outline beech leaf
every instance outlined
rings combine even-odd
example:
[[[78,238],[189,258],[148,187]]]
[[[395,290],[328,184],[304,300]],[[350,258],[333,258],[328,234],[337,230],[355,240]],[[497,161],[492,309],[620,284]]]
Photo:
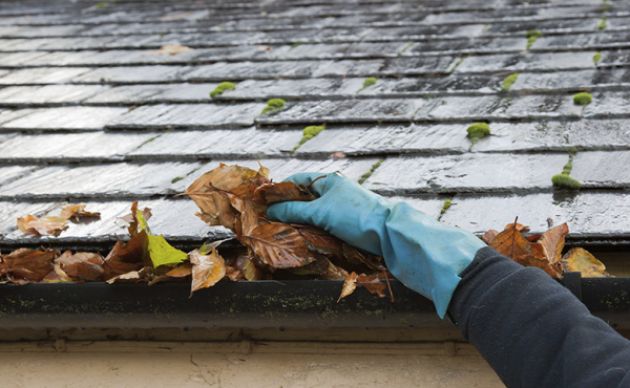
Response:
[[[199,250],[195,250],[189,253],[190,261],[192,265],[192,272],[191,297],[194,292],[200,289],[211,287],[219,281],[225,276],[226,272],[225,260],[217,253],[216,248],[212,248],[211,252],[207,255],[201,254]]]
[[[339,303],[341,299],[346,297],[352,294],[355,290],[357,286],[357,280],[358,276],[356,272],[351,272],[347,277],[344,282],[343,286],[342,291],[338,299],[337,303]]]
[[[65,207],[61,212],[61,217],[68,219],[72,219],[79,220],[84,217],[91,218],[98,218],[101,214],[98,212],[89,212],[85,211],[86,204],[79,204],[75,205],[70,205]]]
[[[8,275],[12,278],[21,279],[32,282],[38,282],[45,278],[50,272],[54,270],[53,265],[54,259],[59,255],[59,251],[55,250],[50,250],[38,251],[26,248],[20,248],[5,256],[1,256],[0,269],[0,275]]]
[[[559,262],[564,270],[564,271],[581,272],[581,277],[610,277],[606,270],[605,265],[584,249],[579,247],[577,248],[573,248],[564,255]]]
[[[28,216],[17,218],[17,226],[20,231],[26,234],[37,234],[41,236],[59,236],[63,230],[67,229],[67,218],[50,216],[39,218],[33,215],[26,215]]]
[[[562,252],[565,242],[565,235],[570,231],[566,222],[562,224],[547,230],[543,235],[538,242],[544,247],[547,260],[551,263],[557,263],[562,257]]]
[[[251,246],[255,253],[259,256],[269,265],[274,268],[289,268],[303,266],[315,260],[314,256],[309,252],[306,242],[298,232],[293,228],[284,224],[276,222],[260,225],[253,229],[250,234],[241,236],[240,240]]]

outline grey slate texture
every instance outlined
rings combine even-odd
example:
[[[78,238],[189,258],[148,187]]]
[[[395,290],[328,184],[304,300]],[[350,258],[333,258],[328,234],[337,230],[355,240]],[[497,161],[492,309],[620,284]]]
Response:
[[[479,234],[513,221],[516,216],[536,233],[546,230],[549,217],[556,223],[569,222],[571,238],[630,238],[630,43],[630,2],[590,0],[463,0],[276,0],[270,1],[136,0],[6,0],[0,3],[0,246],[50,242],[111,243],[126,230],[117,218],[126,214],[133,200],[153,209],[152,230],[174,240],[197,242],[229,236],[227,229],[207,226],[195,216],[196,206],[187,198],[175,197],[201,174],[225,162],[256,168],[265,164],[277,181],[301,171],[340,172],[394,201],[404,201],[436,218]],[[57,215],[62,203],[88,203],[88,210],[102,212],[99,222],[72,225],[58,237],[37,238],[20,234],[14,219],[27,214]],[[574,152],[571,176],[583,183],[579,192],[553,187],[551,177],[561,172]],[[488,122],[492,134],[472,145],[465,129],[474,122]],[[307,125],[326,125],[326,129],[294,151]],[[236,88],[213,98],[208,94],[222,81],[236,82]],[[260,115],[268,99],[286,99],[283,109]],[[585,107],[574,104],[574,93],[590,91],[593,101]],[[174,55],[157,52],[163,45],[184,45],[191,49]],[[539,30],[543,35],[528,47],[527,31]],[[505,77],[518,73],[509,90],[502,87]],[[452,206],[441,215],[442,203],[452,198]],[[374,85],[362,87],[368,77],[377,78]]]

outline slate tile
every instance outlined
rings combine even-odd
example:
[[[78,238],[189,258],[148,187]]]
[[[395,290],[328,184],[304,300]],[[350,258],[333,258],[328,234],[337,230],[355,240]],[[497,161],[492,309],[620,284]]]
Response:
[[[441,210],[445,199],[435,197],[431,196],[394,196],[386,198],[395,203],[402,202],[406,203],[415,209],[420,211],[436,219],[440,216]]]
[[[364,184],[369,189],[383,193],[444,192],[508,192],[528,190],[547,190],[551,188],[551,177],[559,172],[568,159],[566,154],[548,154],[542,155],[520,154],[507,155],[495,154],[464,154],[429,157],[397,157],[387,158]]]
[[[21,134],[0,143],[0,161],[11,162],[21,161],[34,162],[54,160],[79,161],[119,159],[156,135],[152,133],[138,133],[86,132],[84,133],[42,134]]]
[[[552,194],[548,193],[520,196],[516,195],[500,196],[455,196],[451,207],[442,218],[443,223],[458,226],[473,233],[481,234],[490,229],[500,230],[506,225],[513,222],[515,217],[519,216],[519,222],[529,226],[532,233],[541,233],[547,229],[547,219],[551,218],[556,226],[567,221],[570,230],[569,235],[575,237],[600,236],[627,236],[630,229],[629,211],[628,207],[630,203],[628,194],[622,193],[580,193],[572,195],[565,193]]]
[[[217,85],[216,83],[212,84],[191,84],[185,83],[176,85],[164,84],[140,85],[118,86],[104,91],[84,101],[90,104],[140,104],[148,102],[160,102],[164,103],[173,102],[209,102],[211,99],[209,94]]]
[[[501,71],[547,71],[593,69],[595,66],[592,59],[596,52],[594,51],[585,51],[581,52],[563,52],[528,54],[477,56],[471,56],[464,59],[455,71],[463,73],[477,73]]]
[[[46,130],[82,130],[86,131],[95,130],[99,130],[127,111],[127,108],[85,107],[62,107],[58,108],[46,108],[24,109],[11,112],[8,116],[0,115],[0,128],[4,130],[31,130],[35,131]]]
[[[378,162],[379,158],[341,159],[335,159],[331,158],[323,160],[305,159],[299,159],[274,158],[262,160],[249,159],[237,160],[212,160],[212,162],[205,165],[193,174],[176,183],[174,187],[182,192],[200,176],[204,173],[218,167],[221,162],[230,165],[235,164],[240,166],[258,170],[261,164],[270,170],[270,177],[275,181],[280,181],[285,179],[294,174],[304,172],[314,172],[329,173],[337,171],[342,173],[352,180],[358,181],[362,175],[370,171],[373,164]]]
[[[192,69],[186,66],[165,66],[157,65],[155,66],[119,67],[105,67],[93,69],[90,71],[85,71],[73,78],[71,82],[80,83],[141,83],[164,82],[178,81],[182,80],[183,75]]]
[[[172,128],[185,128],[192,129],[196,128],[239,127],[245,127],[253,125],[254,119],[267,104],[253,103],[251,104],[229,105],[195,104],[167,105],[163,104],[158,105],[142,106],[124,114],[114,122],[108,124],[108,128],[145,128],[149,129]]]
[[[50,54],[46,52],[22,52],[18,53],[5,54],[0,57],[0,66],[7,67],[21,67],[30,64],[36,60],[36,59],[45,57]]]
[[[10,183],[27,175],[38,168],[35,166],[2,166],[0,169],[0,187]],[[3,142],[0,146],[4,146]]]
[[[431,74],[450,73],[460,58],[446,55],[444,56],[403,58],[388,59],[375,75],[389,75],[398,76],[402,75],[407,76],[422,75]]]
[[[630,84],[630,72],[626,69],[612,69],[602,68],[595,70],[565,71],[561,72],[541,73],[520,73],[517,78],[516,82],[511,87],[510,91],[573,91],[581,89],[594,89],[592,88],[604,89],[624,87]]]
[[[630,33],[626,32],[605,32],[595,34],[577,34],[542,37],[535,42],[530,49],[532,52],[541,51],[578,50],[600,50],[605,49],[630,48]]]
[[[584,108],[584,116],[591,118],[603,118],[626,117],[630,116],[630,95],[626,92],[597,92],[591,94],[593,99],[591,103]]]
[[[538,30],[542,32],[546,35],[557,34],[573,34],[581,32],[589,33],[597,30],[600,20],[596,18],[581,18],[579,19],[564,19],[542,20],[521,20],[517,21],[509,20],[504,20],[498,21],[488,24],[483,36],[524,36],[527,31],[534,30]]]
[[[74,68],[47,68],[35,68],[9,71],[0,76],[0,85],[50,84],[61,83],[66,83],[75,77],[79,76],[89,71],[91,68],[82,68],[78,67]]]
[[[139,159],[152,159],[157,158],[171,160],[192,159],[222,157],[232,157],[249,158],[253,157],[264,158],[272,156],[280,156],[283,152],[292,150],[299,142],[302,137],[302,130],[284,130],[280,131],[266,130],[260,130],[253,128],[237,130],[185,131],[172,131],[164,134],[130,152],[130,156]]]
[[[413,124],[409,126],[396,125],[388,126],[378,126],[362,128],[339,128],[327,129],[300,147],[295,154],[330,154],[340,151],[348,155],[382,154],[429,153],[452,152],[465,152],[469,147],[470,143],[467,138],[466,125],[459,124],[417,125]]]
[[[93,85],[49,85],[47,86],[17,86],[0,89],[0,105],[37,105],[60,104],[77,104],[94,95],[107,89],[107,86]]]
[[[65,36],[75,36],[85,31],[87,27],[78,23],[73,25],[31,26],[9,26],[0,28],[0,36],[7,37],[42,37]]]
[[[525,50],[527,42],[522,38],[497,38],[493,39],[483,38],[478,38],[474,39],[442,40],[433,40],[425,42],[419,42],[403,52],[403,56],[443,55],[480,53],[478,54],[501,53],[508,53],[510,52],[517,53]]]
[[[32,173],[25,177],[0,187],[0,197],[9,198],[59,198],[82,197],[114,198],[137,197],[178,193],[177,184],[170,181],[177,176],[185,176],[201,166],[197,163],[185,163],[167,162],[156,164],[143,164],[121,163],[78,166],[80,167],[52,166],[43,168]]]
[[[347,100],[337,101],[303,102],[288,105],[285,110],[275,114],[268,114],[255,119],[258,124],[299,124],[316,123],[381,122],[410,122],[417,110],[426,102],[422,99],[390,99],[388,100]]]
[[[587,188],[613,188],[626,187],[630,186],[630,172],[628,169],[628,163],[630,163],[630,152],[626,151],[601,151],[597,152],[578,152],[575,156],[572,164],[573,168],[570,175],[582,183],[583,187]]]
[[[528,123],[490,123],[492,135],[481,140],[473,147],[473,151],[484,152],[529,151],[559,151],[575,147],[581,150],[614,149],[628,149],[630,142],[630,132],[626,129],[630,126],[630,122],[626,119],[612,120],[586,120],[575,121],[540,121]]]

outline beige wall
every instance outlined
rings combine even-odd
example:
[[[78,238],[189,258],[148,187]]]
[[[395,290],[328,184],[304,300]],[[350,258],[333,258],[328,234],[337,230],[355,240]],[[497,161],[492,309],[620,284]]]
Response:
[[[1,386],[18,388],[59,387],[69,388],[116,387],[152,388],[161,387],[217,387],[234,388],[352,387],[419,387],[462,388],[476,387],[491,388],[503,386],[490,368],[470,345],[452,342],[403,344],[395,343],[249,342],[158,342],[100,341],[67,341],[61,340],[53,341],[0,344],[0,362]]]

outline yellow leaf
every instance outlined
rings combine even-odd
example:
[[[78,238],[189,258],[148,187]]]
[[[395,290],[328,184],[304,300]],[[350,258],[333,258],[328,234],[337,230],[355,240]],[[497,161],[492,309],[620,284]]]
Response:
[[[203,255],[197,250],[192,251],[189,255],[191,263],[193,264],[192,272],[191,297],[193,292],[203,288],[207,288],[212,286],[222,279],[226,273],[226,268],[224,259],[217,252],[213,247],[211,253],[208,255]]]
[[[581,277],[607,277],[611,276],[606,271],[605,265],[583,248],[573,248],[563,256],[560,262],[564,271],[581,272]]]

